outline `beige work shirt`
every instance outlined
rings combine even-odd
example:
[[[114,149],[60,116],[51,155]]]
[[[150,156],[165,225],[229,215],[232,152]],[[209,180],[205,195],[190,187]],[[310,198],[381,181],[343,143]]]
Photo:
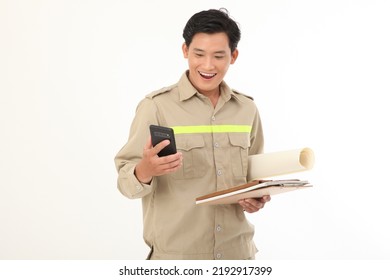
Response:
[[[196,91],[185,72],[178,83],[147,95],[139,104],[130,131],[128,142],[117,154],[115,161],[118,172],[118,187],[121,193],[131,199],[142,198],[144,225],[144,240],[151,249],[150,259],[244,259],[253,258],[257,251],[253,241],[254,227],[248,222],[241,206],[237,204],[212,206],[194,204],[196,197],[241,184],[246,183],[248,155],[263,152],[263,137],[261,123],[258,111],[252,99],[231,89],[223,81],[220,86],[220,97],[215,108],[209,99]],[[144,146],[150,134],[149,124],[174,127],[177,149],[183,153],[183,166],[176,173],[154,177],[150,185],[139,182],[134,174],[135,165],[140,161]]]

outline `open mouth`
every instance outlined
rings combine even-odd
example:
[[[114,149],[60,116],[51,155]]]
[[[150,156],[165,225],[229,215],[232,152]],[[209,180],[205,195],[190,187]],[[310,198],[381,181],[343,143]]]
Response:
[[[211,79],[218,74],[214,73],[208,73],[200,72],[198,71],[201,77],[205,79]]]

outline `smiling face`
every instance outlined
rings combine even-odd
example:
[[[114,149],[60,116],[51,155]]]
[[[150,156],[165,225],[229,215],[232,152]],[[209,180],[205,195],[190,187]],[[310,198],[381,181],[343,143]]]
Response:
[[[219,86],[228,70],[229,66],[234,63],[238,55],[238,50],[231,52],[227,35],[224,32],[211,34],[200,33],[195,34],[189,46],[184,43],[182,47],[183,51],[184,57],[188,59],[189,69],[189,79],[194,87],[201,93],[209,97],[213,95],[219,94]]]

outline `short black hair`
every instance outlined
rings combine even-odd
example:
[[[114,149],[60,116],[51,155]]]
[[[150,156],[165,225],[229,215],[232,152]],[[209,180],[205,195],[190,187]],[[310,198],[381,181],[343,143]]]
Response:
[[[222,32],[226,33],[229,39],[229,46],[232,52],[236,49],[239,41],[241,37],[241,32],[237,23],[232,19],[231,19],[227,10],[223,8],[219,9],[220,10],[213,9],[202,11],[195,14],[189,19],[183,31],[183,37],[188,48],[191,43],[194,35],[198,33],[203,33],[212,34]]]

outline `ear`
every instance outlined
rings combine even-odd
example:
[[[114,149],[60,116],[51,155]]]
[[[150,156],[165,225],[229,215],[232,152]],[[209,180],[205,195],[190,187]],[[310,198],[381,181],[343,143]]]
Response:
[[[234,64],[237,58],[239,53],[237,47],[233,52],[231,56],[231,60],[230,64]]]
[[[188,58],[188,48],[185,42],[184,42],[182,46],[182,49],[184,58]]]

